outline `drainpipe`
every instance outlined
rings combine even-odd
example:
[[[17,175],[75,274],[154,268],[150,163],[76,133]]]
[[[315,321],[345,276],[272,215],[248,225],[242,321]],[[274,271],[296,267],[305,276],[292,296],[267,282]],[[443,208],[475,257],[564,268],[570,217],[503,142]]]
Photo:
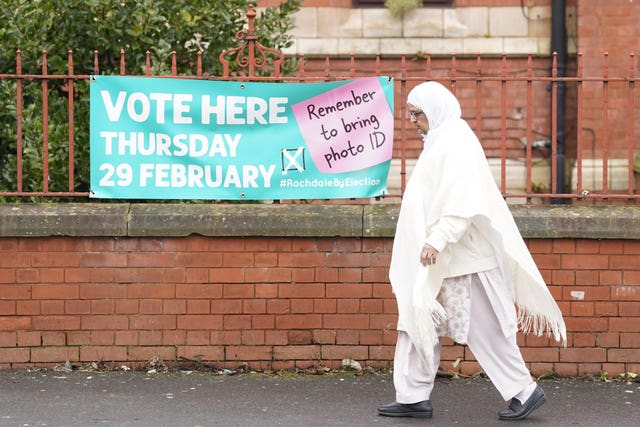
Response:
[[[552,65],[553,63],[553,53],[557,52],[557,73],[558,77],[566,77],[567,51],[566,12],[566,0],[553,0],[551,3],[551,43]],[[566,86],[564,82],[558,82],[557,87],[556,119],[557,127],[556,190],[557,193],[565,193],[565,141],[566,129],[565,120]],[[554,199],[552,203],[563,203],[565,199]]]

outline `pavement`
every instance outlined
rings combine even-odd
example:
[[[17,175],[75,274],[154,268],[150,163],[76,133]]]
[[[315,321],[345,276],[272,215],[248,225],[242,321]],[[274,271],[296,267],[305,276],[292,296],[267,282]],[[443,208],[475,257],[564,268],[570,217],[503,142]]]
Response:
[[[539,382],[550,400],[525,420],[517,422],[497,421],[497,412],[507,406],[486,378],[438,378],[432,396],[435,416],[431,419],[392,418],[377,416],[376,406],[393,401],[394,391],[391,377],[387,373],[368,372],[360,376],[343,372],[318,375],[242,373],[234,375],[193,371],[158,373],[123,371],[95,371],[16,370],[0,372],[0,426],[101,427],[129,426],[144,427],[272,426],[301,427],[326,426],[514,426],[636,426],[640,425],[640,383],[635,380],[606,382],[599,379],[546,379]]]

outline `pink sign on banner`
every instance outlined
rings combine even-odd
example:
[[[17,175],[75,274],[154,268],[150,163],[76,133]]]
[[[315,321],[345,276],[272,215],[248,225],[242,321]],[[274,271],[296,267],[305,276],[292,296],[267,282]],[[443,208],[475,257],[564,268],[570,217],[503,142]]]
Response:
[[[293,105],[292,110],[316,168],[323,173],[337,173],[357,171],[391,160],[392,153],[394,118],[378,77],[356,79],[337,88]]]

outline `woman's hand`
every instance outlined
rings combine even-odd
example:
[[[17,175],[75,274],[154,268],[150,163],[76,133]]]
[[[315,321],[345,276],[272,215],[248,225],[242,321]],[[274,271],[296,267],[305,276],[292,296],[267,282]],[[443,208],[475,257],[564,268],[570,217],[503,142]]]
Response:
[[[425,243],[421,251],[420,258],[420,262],[424,265],[432,265],[436,263],[437,254],[440,252],[428,244]]]

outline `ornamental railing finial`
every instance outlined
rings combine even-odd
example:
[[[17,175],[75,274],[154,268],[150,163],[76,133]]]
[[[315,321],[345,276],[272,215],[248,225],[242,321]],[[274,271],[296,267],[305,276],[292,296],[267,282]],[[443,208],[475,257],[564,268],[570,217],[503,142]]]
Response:
[[[256,17],[256,13],[253,4],[250,4],[246,15],[248,20],[247,29],[238,31],[235,38],[243,43],[239,46],[234,48],[228,48],[221,52],[219,59],[223,67],[223,77],[230,77],[230,64],[235,63],[238,69],[246,69],[246,77],[251,78],[256,77],[256,69],[264,69],[269,63],[269,58],[275,56],[272,61],[273,69],[273,77],[280,77],[280,67],[284,60],[284,54],[279,50],[267,47],[258,42],[258,37],[255,33],[255,29],[254,22]]]

